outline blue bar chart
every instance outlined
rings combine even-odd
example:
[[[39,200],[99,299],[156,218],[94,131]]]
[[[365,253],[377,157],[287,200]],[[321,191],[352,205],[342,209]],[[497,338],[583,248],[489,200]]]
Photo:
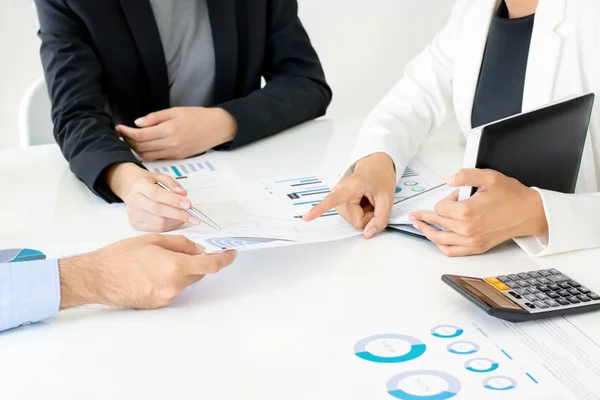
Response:
[[[182,162],[172,165],[167,165],[159,167],[154,167],[151,169],[155,172],[170,175],[176,179],[186,179],[190,176],[202,172],[215,172],[218,170],[211,161],[205,161],[201,162],[193,161],[187,162]]]
[[[289,206],[293,207],[293,213],[295,218],[300,218],[323,200],[331,191],[332,187],[325,180],[315,175],[313,176],[304,176],[291,178],[270,182],[266,185],[272,194],[278,195],[286,200]],[[321,216],[321,218],[338,215],[334,208]]]

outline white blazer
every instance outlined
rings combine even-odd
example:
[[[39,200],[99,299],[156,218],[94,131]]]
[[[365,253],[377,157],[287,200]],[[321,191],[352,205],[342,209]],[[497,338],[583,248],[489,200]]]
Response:
[[[522,110],[526,111],[571,95],[595,92],[598,96],[593,112],[575,194],[566,194],[536,189],[541,195],[549,227],[549,235],[545,237],[527,237],[514,240],[528,253],[537,256],[600,246],[600,110],[600,0],[540,0],[536,14],[527,67]],[[435,129],[456,118],[463,134],[467,136],[471,129],[471,113],[489,28],[493,14],[499,4],[499,0],[458,0],[453,9],[449,22],[426,49],[407,66],[404,76],[368,117],[361,130],[353,155],[354,162],[377,151],[391,155],[398,171],[402,171],[416,154],[419,147]]]

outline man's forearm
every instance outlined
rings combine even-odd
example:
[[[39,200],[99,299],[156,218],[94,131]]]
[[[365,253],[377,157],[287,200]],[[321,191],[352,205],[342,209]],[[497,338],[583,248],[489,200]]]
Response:
[[[61,294],[60,309],[64,309],[95,303],[95,288],[92,270],[89,266],[91,261],[89,259],[91,255],[87,254],[59,260],[60,287]]]

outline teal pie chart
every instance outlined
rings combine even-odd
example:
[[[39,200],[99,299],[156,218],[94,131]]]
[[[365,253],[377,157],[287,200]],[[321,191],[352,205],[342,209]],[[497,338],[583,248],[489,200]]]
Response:
[[[496,361],[488,358],[477,358],[469,360],[464,364],[466,369],[472,372],[480,373],[484,373],[491,372],[498,369],[499,365]]]
[[[446,400],[456,396],[460,392],[461,384],[459,380],[453,376],[443,372],[431,370],[418,370],[414,371],[408,371],[397,375],[391,378],[387,383],[387,392],[393,397],[400,400]]]
[[[480,350],[480,346],[474,342],[466,341],[458,341],[451,343],[447,346],[447,350],[451,353],[460,355],[464,355],[473,354]]]
[[[41,252],[33,249],[22,248],[20,249],[12,249],[0,250],[0,263],[12,263],[25,262],[32,261],[43,260],[47,257]]]
[[[514,389],[517,385],[517,382],[512,378],[505,376],[492,376],[487,378],[483,382],[483,386],[487,389],[497,391],[506,391]]]
[[[452,325],[439,325],[432,328],[430,332],[434,337],[447,339],[448,338],[454,338],[459,336],[463,334],[464,330],[458,326]]]
[[[355,355],[364,360],[379,363],[401,363],[416,359],[425,353],[426,349],[426,345],[417,339],[411,336],[396,334],[379,334],[364,338],[355,345],[354,349]]]

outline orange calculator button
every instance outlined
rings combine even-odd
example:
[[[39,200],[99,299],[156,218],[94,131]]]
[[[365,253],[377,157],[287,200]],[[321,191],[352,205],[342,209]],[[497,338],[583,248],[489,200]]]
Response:
[[[499,281],[499,280],[494,277],[487,277],[486,280],[493,285],[495,285],[502,282]]]
[[[501,282],[499,282],[494,285],[494,286],[500,290],[509,290],[510,288],[508,286]]]

